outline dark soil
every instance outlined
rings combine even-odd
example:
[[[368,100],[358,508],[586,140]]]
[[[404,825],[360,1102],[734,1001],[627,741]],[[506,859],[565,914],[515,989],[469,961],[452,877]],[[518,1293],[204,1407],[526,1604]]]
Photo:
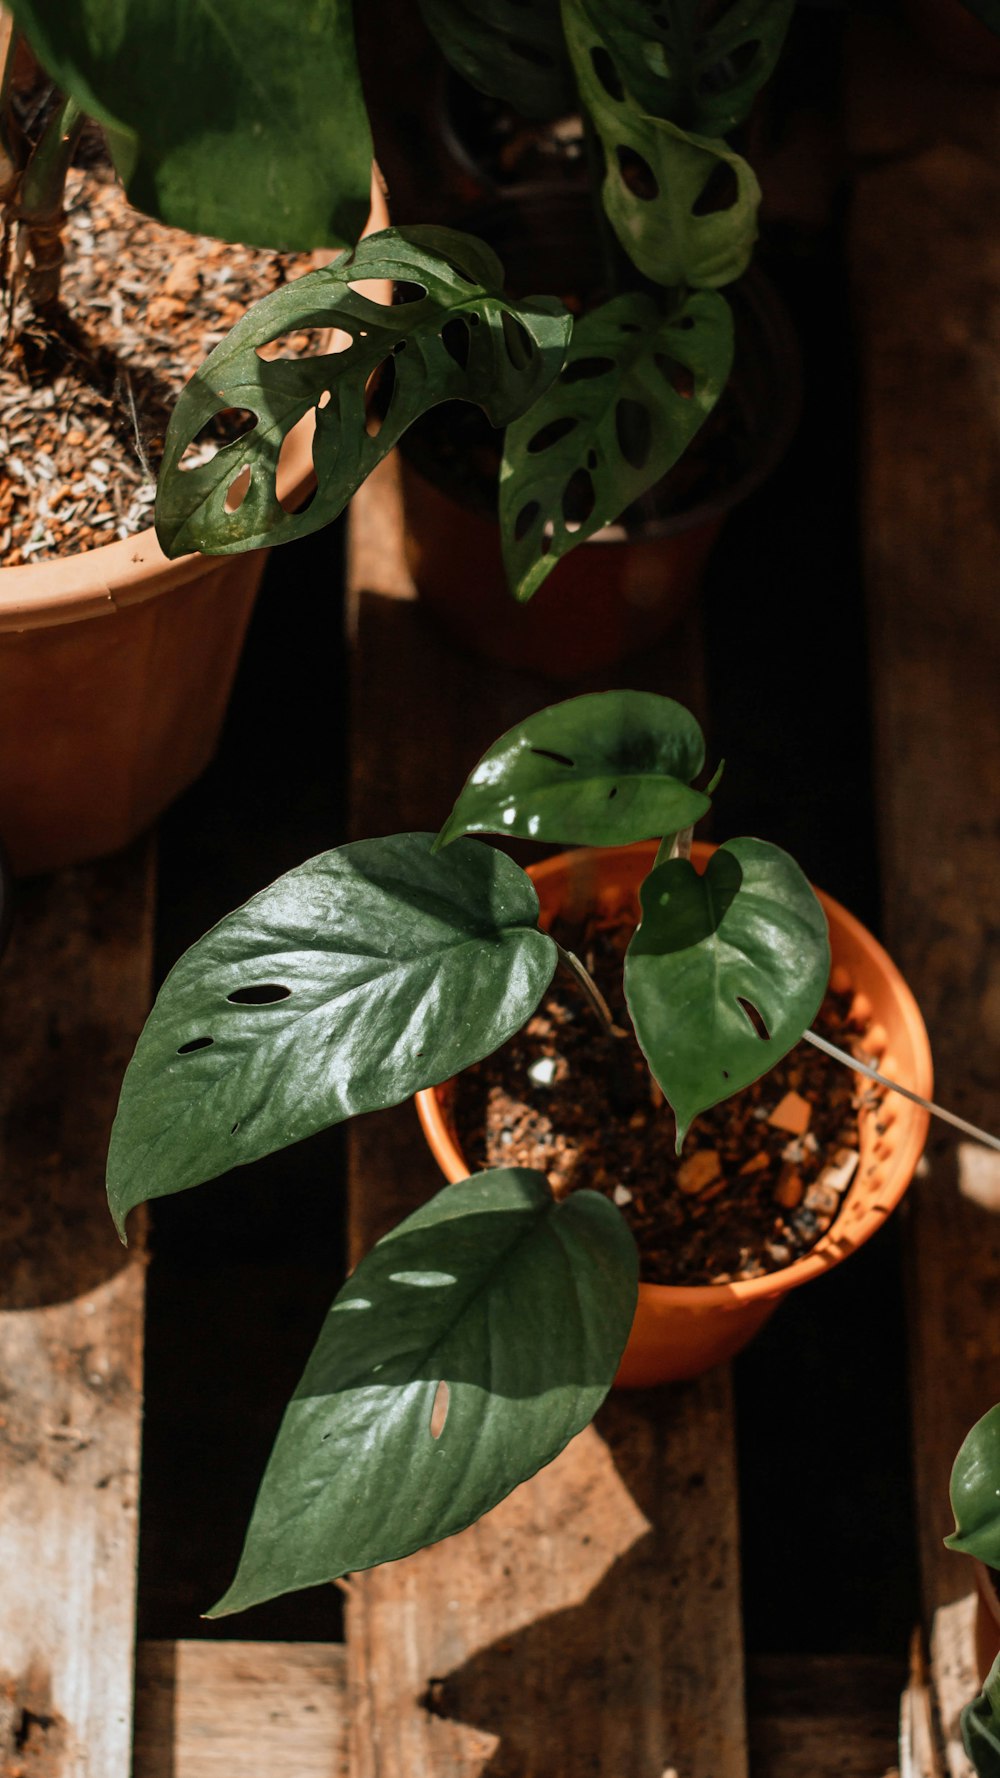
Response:
[[[621,963],[634,921],[624,913],[608,924],[594,922],[584,931],[553,927],[559,942],[585,960],[628,1038],[606,1037],[574,980],[559,971],[540,1010],[508,1045],[458,1078],[451,1109],[458,1141],[472,1166],[525,1166],[543,1169],[557,1196],[584,1187],[601,1191],[620,1207],[640,1245],[642,1277],[648,1282],[695,1285],[754,1278],[779,1269],[805,1254],[833,1224],[858,1164],[858,1094],[850,1072],[804,1041],[758,1082],[695,1120],[679,1158],[675,1153],[676,1124],[631,1033],[623,995]],[[852,991],[829,992],[814,1025],[833,1042],[856,1052],[865,1031],[850,1019]],[[877,1104],[882,1090],[872,1088],[870,1104]]]

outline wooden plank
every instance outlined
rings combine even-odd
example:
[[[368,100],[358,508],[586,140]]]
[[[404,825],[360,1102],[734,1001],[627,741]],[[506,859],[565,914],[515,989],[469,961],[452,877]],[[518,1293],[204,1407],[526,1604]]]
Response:
[[[900,1687],[905,1675],[900,1662],[884,1657],[795,1655],[757,1657],[749,1662],[747,1675],[751,1769],[755,1778],[898,1778],[896,1719]]]
[[[133,1778],[272,1778],[279,1771],[291,1778],[346,1778],[346,1650],[339,1644],[208,1641],[145,1641],[138,1648]]]
[[[997,599],[1000,523],[996,364],[1000,363],[1000,266],[993,237],[1000,208],[1000,117],[994,103],[992,135],[974,145],[957,138],[863,172],[857,184],[852,250],[866,393],[866,556],[869,582],[886,938],[922,1004],[934,1049],[939,1099],[986,1128],[1000,1129],[1000,1086],[995,1065],[1000,1029],[1000,930],[996,910],[998,794],[1000,790],[1000,606]],[[958,1737],[957,1715],[973,1684],[969,1570],[940,1541],[949,1528],[948,1479],[955,1453],[970,1424],[1000,1397],[1000,1158],[936,1125],[908,1206],[911,1367],[922,1579],[939,1708],[948,1738],[948,1767],[956,1777],[969,1771]],[[867,74],[853,112],[893,112],[897,85],[889,78],[874,91]],[[965,108],[986,128],[981,86],[967,83]],[[933,110],[934,86],[928,73],[923,102]]]
[[[642,1396],[617,1396],[562,1456],[477,1526],[429,1551],[352,1579],[348,1618],[352,1778],[508,1778],[657,1778],[676,1769],[685,1778],[742,1778],[746,1771],[733,1428],[728,1372],[720,1371],[691,1385]],[[505,727],[568,691],[459,656],[423,620],[395,566],[378,566],[368,540],[397,536],[391,488],[369,486],[354,506],[353,825],[357,834],[438,826],[474,759]],[[357,1122],[350,1135],[350,1229],[355,1256],[440,1185],[410,1106]],[[613,677],[701,703],[700,653],[695,626]],[[374,578],[357,582],[360,562]]]
[[[0,1639],[0,1771],[12,1778],[128,1778],[130,1756],[144,1268],[140,1226],[127,1254],[113,1232],[103,1192],[104,1158],[118,1087],[148,1002],[151,965],[152,855],[142,847],[118,858],[22,886],[14,938],[0,973],[0,1174],[4,1181],[0,1213]]]

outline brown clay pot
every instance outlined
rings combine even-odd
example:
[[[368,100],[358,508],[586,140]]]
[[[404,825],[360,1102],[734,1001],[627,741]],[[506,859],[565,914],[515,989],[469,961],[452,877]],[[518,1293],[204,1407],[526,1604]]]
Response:
[[[861,1163],[838,1218],[808,1254],[783,1269],[758,1278],[725,1285],[669,1286],[641,1283],[633,1327],[616,1380],[617,1387],[638,1387],[694,1377],[736,1355],[772,1314],[785,1294],[842,1262],[881,1227],[906,1190],[924,1146],[929,1114],[901,1096],[889,1094],[877,1115],[862,1110],[859,1122]],[[921,1015],[909,988],[883,948],[859,921],[836,901],[817,890],[829,924],[833,967],[862,1003],[857,1010],[871,1020],[868,1042],[885,1073],[929,1098],[933,1082],[929,1044]],[[638,920],[638,889],[655,858],[655,842],[633,846],[562,853],[528,869],[540,899],[542,928],[563,910],[578,915],[595,906],[611,913],[632,902]],[[469,1169],[459,1149],[449,1112],[451,1082],[416,1095],[417,1112],[435,1157],[449,1181],[467,1178]],[[696,842],[692,855],[696,867],[703,870],[714,847]]]

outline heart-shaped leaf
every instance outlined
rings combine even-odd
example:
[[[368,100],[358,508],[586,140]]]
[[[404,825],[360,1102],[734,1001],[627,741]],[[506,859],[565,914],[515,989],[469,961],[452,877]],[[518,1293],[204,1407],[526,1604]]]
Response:
[[[330,522],[417,416],[444,400],[467,400],[483,407],[494,426],[502,426],[531,406],[561,366],[573,322],[556,298],[534,298],[515,305],[503,299],[501,264],[488,246],[451,228],[388,229],[363,240],[351,254],[274,292],[250,310],[212,354],[183,391],[169,425],[157,503],[157,534],[168,556],[195,549],[223,555],[304,535]],[[283,509],[274,481],[282,445],[293,426],[315,410],[313,459],[318,485],[308,507],[296,513]],[[186,469],[183,455],[214,418],[227,409],[248,410],[256,423],[207,462]],[[260,350],[302,329],[335,328],[351,336],[347,349],[304,358],[261,358]],[[388,307],[358,292],[359,281],[394,280],[401,300]]]
[[[513,1168],[488,1172],[446,1188],[376,1245],[338,1295],[280,1429],[258,1497],[238,1575],[212,1616],[239,1610],[271,1597],[397,1558],[465,1528],[551,1459],[591,1420],[613,1379],[630,1328],[637,1294],[637,1254],[621,1216],[603,1195],[581,1191],[556,1204],[543,1174]]]
[[[574,106],[575,91],[562,31],[559,0],[478,0],[419,0],[424,20],[451,66],[477,89],[509,103],[519,114],[529,117],[554,117]]]
[[[1000,1655],[992,1667],[982,1690],[974,1701],[961,1711],[961,1728],[964,1747],[978,1778],[1000,1778]]]
[[[623,691],[582,695],[540,711],[502,736],[476,766],[439,836],[441,846],[464,834],[493,832],[550,842],[577,845],[614,845],[673,834],[697,821],[710,806],[708,796],[689,787],[704,765],[704,738],[695,718],[673,699],[646,692]]]
[[[287,0],[256,0],[233,18],[202,0],[94,0],[70,5],[64,0],[15,0],[14,11],[43,67],[88,113],[110,126],[132,203],[182,229],[265,246],[304,249],[354,243],[368,215],[372,145],[355,53],[353,10],[350,0],[314,0],[313,4],[288,6]]]
[[[508,426],[501,472],[499,510],[505,564],[510,587],[521,601],[530,598],[563,556],[619,516],[629,504],[657,483],[676,463],[713,408],[728,380],[733,356],[733,320],[726,300],[712,291],[691,293],[665,316],[651,297],[637,293],[618,296],[577,321],[564,368],[528,413]]]
[[[557,954],[554,943],[537,929],[538,899],[527,875],[501,853],[472,840],[434,856],[430,834],[404,834],[342,846],[291,871],[210,930],[174,967],[160,991],[125,1078],[109,1154],[108,1194],[118,1230],[135,1204],[193,1186],[353,1115],[397,1103],[492,1052],[526,1022],[552,978]]]
[[[747,116],[755,95],[771,74],[779,56],[794,8],[794,0],[746,0],[716,8],[709,19],[702,0],[658,0],[652,8],[647,0],[581,0],[603,46],[590,51],[595,76],[613,97],[623,88],[643,111],[694,132],[714,138],[726,135]]]
[[[995,1569],[1000,1569],[1000,1404],[988,1411],[972,1428],[963,1442],[954,1463],[950,1486],[951,1502],[957,1529],[944,1540],[950,1548],[969,1554]]]
[[[830,955],[826,920],[818,900],[797,864],[781,848],[745,837],[717,849],[702,877],[688,860],[676,859],[655,867],[641,888],[642,919],[626,954],[624,978],[627,999],[638,1041],[676,1117],[678,1153],[692,1118],[758,1079],[798,1042],[821,1004],[829,977]]]
[[[600,138],[607,166],[602,191],[604,207],[622,247],[640,272],[662,285],[713,289],[735,280],[746,270],[756,238],[760,187],[749,164],[722,141],[688,132],[665,120],[643,113],[626,92],[609,88],[598,75],[599,56],[607,47],[584,10],[583,0],[563,0],[567,38],[582,99]]]

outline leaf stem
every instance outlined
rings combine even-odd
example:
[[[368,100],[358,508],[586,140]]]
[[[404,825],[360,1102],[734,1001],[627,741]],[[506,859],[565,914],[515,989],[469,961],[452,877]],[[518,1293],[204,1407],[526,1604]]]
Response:
[[[690,859],[692,846],[693,828],[689,826],[672,835],[664,836],[661,842],[654,860],[653,869],[674,858]]]
[[[628,1034],[615,1024],[610,1007],[588,971],[577,956],[572,952],[557,944],[560,962],[567,968],[581,988],[609,1038],[620,1039]]]
[[[68,95],[62,97],[48,121],[23,174],[16,210],[17,220],[25,232],[33,267],[27,282],[27,297],[37,308],[51,305],[58,300],[64,252],[62,233],[65,217],[63,206],[66,178],[87,117],[74,99]]]
[[[922,1107],[930,1113],[994,1150],[1000,1151],[1000,1137],[990,1134],[966,1120],[894,1081],[810,1029],[803,1036],[816,1047],[852,1070],[860,1073]]]

